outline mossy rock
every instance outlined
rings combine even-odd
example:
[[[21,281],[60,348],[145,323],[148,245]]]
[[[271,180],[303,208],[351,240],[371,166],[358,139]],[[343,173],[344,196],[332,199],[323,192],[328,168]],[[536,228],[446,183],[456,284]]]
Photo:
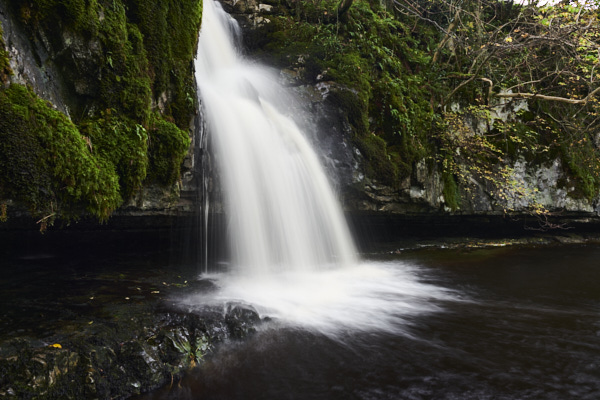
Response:
[[[82,124],[82,131],[89,139],[94,149],[100,157],[113,165],[118,177],[121,197],[125,199],[129,198],[141,188],[146,177],[148,165],[148,139],[147,130],[140,124],[111,110],[107,110],[102,117]]]
[[[0,197],[14,198],[28,205],[33,215],[41,216],[54,215],[69,218],[86,211],[102,220],[107,218],[122,201],[119,192],[118,178],[111,163],[93,153],[89,141],[80,134],[76,126],[63,114],[55,110],[47,103],[38,97],[29,89],[21,85],[14,84],[0,91],[0,165],[3,173],[0,177]]]
[[[13,15],[26,27],[35,46],[42,46],[51,58],[47,61],[56,65],[70,85],[68,104],[72,121],[35,96],[31,90],[14,86],[3,90],[0,108],[2,112],[0,158],[4,173],[0,180],[0,199],[12,198],[27,206],[34,216],[77,218],[83,214],[91,214],[104,221],[125,200],[131,198],[146,183],[170,186],[179,178],[181,163],[190,143],[187,132],[197,105],[193,72],[193,62],[200,25],[202,2],[198,0],[177,1],[139,0],[60,0],[25,1],[9,0]],[[0,80],[5,83],[10,72],[8,58],[0,36]]]
[[[396,186],[398,183],[398,167],[387,151],[387,144],[383,139],[373,134],[371,134],[359,141],[355,141],[355,144],[363,155],[366,161],[366,166],[368,175],[373,177],[382,183],[391,186]]]
[[[174,123],[162,119],[159,114],[153,114],[149,128],[149,160],[148,181],[158,183],[165,186],[173,185],[180,178],[180,167],[191,143],[188,133],[178,128]]]
[[[0,27],[0,83],[7,83],[10,75],[12,75],[12,71],[10,65],[9,55],[6,50],[6,46],[3,37],[3,32],[1,24]]]
[[[281,3],[278,9],[281,13],[272,18],[271,29],[257,54],[284,67],[297,70],[302,81],[312,85],[321,80],[333,81],[340,90],[331,91],[326,100],[329,105],[343,111],[352,130],[352,141],[365,155],[367,175],[381,182],[396,184],[400,176],[409,177],[416,161],[427,157],[435,149],[428,142],[433,123],[434,113],[429,99],[438,88],[429,65],[428,46],[433,45],[429,28],[421,36],[413,35],[410,26],[400,18],[391,14],[378,3],[360,0],[353,3],[344,22],[337,22],[322,16],[335,9],[336,4],[326,2],[316,5],[305,2]],[[373,133],[380,139],[373,139]]]

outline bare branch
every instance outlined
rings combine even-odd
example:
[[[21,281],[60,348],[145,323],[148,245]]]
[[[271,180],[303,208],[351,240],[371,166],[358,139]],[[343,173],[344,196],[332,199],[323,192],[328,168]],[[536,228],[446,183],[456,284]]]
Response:
[[[496,97],[507,98],[513,98],[536,99],[560,102],[572,104],[585,104],[594,96],[600,91],[600,86],[587,95],[584,99],[576,99],[554,96],[543,95],[535,93],[499,93],[495,94]]]
[[[465,81],[462,82],[451,91],[446,97],[443,101],[442,106],[446,104],[447,104],[448,100],[461,88],[474,80],[479,72],[479,71],[491,57],[493,53],[491,53],[487,55],[487,56],[483,61],[476,69],[471,77]],[[477,60],[473,61],[476,62]]]
[[[438,59],[442,49],[443,49],[450,38],[452,33],[455,29],[458,23],[459,19],[459,15],[460,9],[457,9],[457,10],[451,23],[449,26],[445,36],[441,42],[438,45],[435,51],[434,55],[432,59],[432,64],[436,63]]]
[[[487,99],[488,103],[491,98],[493,93],[492,92],[493,85],[493,81],[487,78],[479,78],[479,80],[483,81],[489,84]]]
[[[432,24],[438,29],[444,33],[449,35],[449,31],[440,26],[437,22],[425,17],[417,10],[416,10],[412,7],[408,7],[397,0],[393,0],[393,4],[394,4],[396,10],[402,12],[396,7],[400,7],[407,11],[411,14],[419,18]]]

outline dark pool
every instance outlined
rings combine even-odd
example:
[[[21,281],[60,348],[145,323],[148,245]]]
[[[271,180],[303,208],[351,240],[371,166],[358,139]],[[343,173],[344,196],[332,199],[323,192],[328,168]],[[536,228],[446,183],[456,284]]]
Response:
[[[409,313],[402,319],[404,326],[396,332],[343,329],[334,334],[274,322],[267,324],[253,337],[243,342],[231,342],[220,347],[202,366],[180,382],[139,398],[144,399],[594,399],[600,398],[600,245],[578,245],[571,246],[528,248],[516,247],[419,251],[409,251],[397,255],[377,256],[375,262],[396,263],[398,268],[408,268],[419,282],[451,290],[454,295],[452,299],[435,298],[435,311]]]

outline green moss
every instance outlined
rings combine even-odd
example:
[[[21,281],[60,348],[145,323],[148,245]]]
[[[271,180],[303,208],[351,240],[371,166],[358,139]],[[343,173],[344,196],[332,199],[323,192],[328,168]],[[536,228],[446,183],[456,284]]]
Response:
[[[348,122],[353,128],[353,137],[356,141],[368,135],[369,124],[367,110],[368,100],[358,92],[348,89],[342,89],[341,88],[332,91],[326,99],[332,106],[343,110]]]
[[[159,183],[166,186],[174,184],[179,178],[180,174],[180,166],[186,154],[190,144],[190,139],[185,131],[181,130],[174,124],[163,119],[157,114],[153,114],[149,129],[150,144],[149,153],[149,167],[148,180]]]
[[[391,174],[383,179],[390,184],[396,184],[399,178],[409,176],[416,161],[426,158],[432,150],[428,137],[435,116],[429,100],[437,89],[432,73],[429,69],[430,58],[427,54],[430,36],[413,34],[409,25],[380,7],[379,3],[358,0],[354,2],[344,23],[319,24],[320,17],[332,5],[325,2],[314,4],[299,2],[288,10],[289,15],[275,16],[269,42],[265,45],[263,54],[268,53],[271,60],[279,64],[299,68],[305,81],[315,83],[317,78],[335,82],[346,90],[332,91],[328,100],[344,111],[353,130],[353,140],[358,148],[371,160],[368,169],[381,180],[386,173]],[[379,139],[373,139],[374,134],[385,142],[385,147]]]
[[[9,76],[13,74],[10,66],[9,55],[7,51],[3,36],[3,30],[0,24],[0,83],[4,83],[8,82]]]
[[[38,26],[53,18],[55,24],[60,21],[63,24],[73,27],[80,27],[90,23],[89,16],[89,12],[96,4],[96,0],[37,0],[34,2],[26,2],[15,0],[11,0],[13,4],[17,9],[24,23]]]
[[[443,192],[445,203],[452,211],[459,209],[460,205],[460,195],[458,190],[458,186],[456,180],[453,175],[447,172],[442,173],[443,186]]]
[[[142,35],[136,26],[127,22],[125,7],[116,1],[113,6],[104,8],[104,19],[99,28],[98,36],[102,43],[106,56],[99,67],[101,75],[99,99],[101,109],[115,109],[142,124],[146,124],[149,117],[151,101],[151,82],[147,55],[143,43]]]
[[[192,69],[201,17],[202,2],[198,0],[40,0],[33,2],[9,0],[16,14],[27,27],[33,41],[42,34],[48,41],[44,43],[58,56],[52,61],[69,74],[67,80],[72,83],[71,113],[74,117],[75,124],[33,100],[35,96],[28,91],[28,101],[17,102],[15,95],[20,89],[10,89],[3,96],[3,112],[6,117],[2,122],[6,142],[2,146],[2,162],[7,168],[0,187],[2,197],[11,197],[29,205],[35,216],[60,210],[61,215],[76,215],[84,209],[104,220],[125,199],[131,197],[144,183],[149,172],[148,182],[170,185],[178,179],[182,160],[189,144],[187,130],[196,106],[195,86]],[[6,53],[0,53],[0,78],[5,83],[8,63]],[[90,89],[82,92],[76,88],[76,82],[84,82]],[[79,47],[88,45],[90,50],[87,56],[82,56]],[[71,137],[72,147],[65,144],[62,137]],[[160,114],[156,112],[156,103],[161,105]],[[148,130],[153,137],[149,148]],[[102,189],[108,192],[98,197]],[[15,120],[27,123],[8,123]]]
[[[14,198],[29,206],[33,215],[58,215],[66,218],[75,217],[81,212],[86,211],[102,220],[106,219],[121,202],[116,174],[111,164],[94,153],[86,138],[81,135],[75,125],[63,114],[53,109],[26,87],[19,85],[12,85],[0,92],[0,165],[3,172],[0,178],[0,197]]]
[[[580,137],[570,141],[565,140],[560,147],[563,161],[566,165],[570,176],[571,176],[576,184],[576,191],[570,195],[577,197],[584,198],[591,202],[597,197],[600,191],[600,152],[591,140],[584,137]]]
[[[32,33],[39,29],[44,31],[56,53],[67,52],[60,32],[66,30],[87,41],[100,44],[99,52],[92,46],[92,57],[85,62],[94,61],[97,65],[90,65],[77,79],[92,81],[94,76],[98,76],[99,93],[91,98],[78,99],[88,104],[75,104],[91,117],[92,110],[115,109],[144,125],[148,122],[152,100],[167,95],[168,99],[162,114],[173,119],[180,128],[187,128],[196,105],[195,87],[192,70],[201,18],[202,1],[198,0],[71,0],[67,1],[41,0],[33,3],[11,0],[23,22],[31,28]],[[69,57],[65,57],[64,63],[70,63]],[[78,73],[71,68],[70,73]]]
[[[146,177],[148,165],[148,138],[147,131],[143,126],[127,117],[120,115],[113,110],[108,110],[99,118],[82,124],[82,131],[91,141],[93,147],[98,156],[108,164],[112,165],[118,176],[120,192],[121,197],[125,199],[130,198],[136,191],[140,189]]]
[[[173,117],[176,124],[181,128],[187,128],[190,116],[195,108],[195,89],[193,79],[192,66],[202,14],[202,1],[152,0],[131,0],[129,4],[128,14],[131,20],[137,24],[143,35],[153,81],[152,89],[155,97],[160,97],[164,92],[172,95],[172,100],[167,106],[166,114]]]
[[[381,138],[372,134],[355,143],[363,155],[366,161],[366,171],[369,176],[373,177],[382,183],[389,185],[395,185],[398,177],[398,169],[397,165],[392,158],[387,152],[387,143]]]

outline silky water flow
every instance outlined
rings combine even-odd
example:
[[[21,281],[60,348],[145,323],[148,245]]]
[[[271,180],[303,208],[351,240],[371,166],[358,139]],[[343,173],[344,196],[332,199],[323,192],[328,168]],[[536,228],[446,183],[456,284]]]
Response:
[[[204,274],[203,279],[213,279],[220,289],[217,294],[193,296],[183,300],[193,306],[216,302],[239,301],[252,305],[261,315],[273,317],[279,321],[304,328],[333,333],[340,329],[383,330],[399,330],[406,315],[435,310],[429,299],[450,297],[447,291],[421,282],[413,266],[360,261],[343,213],[316,154],[304,133],[284,110],[293,98],[278,82],[277,76],[270,69],[242,57],[236,45],[240,27],[215,1],[207,0],[204,4],[202,28],[200,34],[196,64],[196,76],[208,133],[212,141],[222,184],[224,206],[226,210],[231,253],[231,265],[227,272]]]

